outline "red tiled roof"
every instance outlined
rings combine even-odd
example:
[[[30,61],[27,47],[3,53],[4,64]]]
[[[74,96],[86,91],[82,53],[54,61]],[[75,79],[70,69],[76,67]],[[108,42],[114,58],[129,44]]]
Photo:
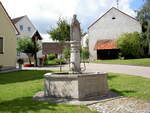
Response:
[[[97,50],[111,49],[118,49],[116,44],[114,40],[101,40],[97,41],[97,42],[94,49]]]

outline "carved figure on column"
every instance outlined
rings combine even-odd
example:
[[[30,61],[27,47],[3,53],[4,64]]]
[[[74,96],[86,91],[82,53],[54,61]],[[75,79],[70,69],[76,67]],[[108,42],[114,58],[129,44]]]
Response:
[[[81,34],[80,24],[78,20],[77,19],[77,15],[73,15],[73,17],[70,29],[70,34],[71,40],[70,38],[71,48],[71,54],[70,59],[71,63],[71,67],[70,71],[73,73],[79,73],[81,72],[80,63],[80,48]]]

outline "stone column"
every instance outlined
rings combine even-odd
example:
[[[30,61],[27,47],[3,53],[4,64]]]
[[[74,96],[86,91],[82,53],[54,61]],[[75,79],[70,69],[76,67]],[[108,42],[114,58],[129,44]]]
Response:
[[[71,70],[69,70],[73,73],[79,73],[81,72],[80,63],[80,47],[81,35],[80,24],[78,20],[76,19],[76,15],[74,15],[72,21],[70,29],[70,33],[71,41],[70,40],[71,48],[71,56],[70,56]]]

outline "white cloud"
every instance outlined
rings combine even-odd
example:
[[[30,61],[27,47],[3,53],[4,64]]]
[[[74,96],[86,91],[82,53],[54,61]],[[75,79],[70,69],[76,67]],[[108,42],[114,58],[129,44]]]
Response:
[[[41,34],[42,38],[43,38],[42,42],[54,42],[50,37],[50,35],[48,34]]]
[[[78,16],[78,17],[83,29],[86,30],[89,25],[100,16],[108,10],[113,6],[116,7],[116,0],[1,0],[2,2],[9,14],[12,18],[24,15],[28,15],[28,16],[38,28],[43,33],[44,30],[45,32],[45,34],[48,29],[49,28],[45,27],[47,23],[47,26],[51,26],[49,24],[55,25],[54,24],[54,22],[56,22],[60,16],[63,17],[67,18],[70,21],[72,17],[72,15],[76,13]],[[119,9],[128,14],[134,17],[136,16],[136,14],[130,7],[130,3],[134,0],[119,0]],[[41,22],[45,20],[48,20],[45,23],[43,22]],[[42,23],[44,23],[44,25],[42,27]],[[40,24],[38,23],[36,22],[40,22]],[[49,19],[50,22],[48,22]],[[46,33],[45,36],[46,38]]]

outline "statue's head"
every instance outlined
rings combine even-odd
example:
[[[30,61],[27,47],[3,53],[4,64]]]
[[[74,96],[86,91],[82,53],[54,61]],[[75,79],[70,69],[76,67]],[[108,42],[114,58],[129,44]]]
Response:
[[[75,14],[74,13],[73,18],[76,19],[77,15]]]

